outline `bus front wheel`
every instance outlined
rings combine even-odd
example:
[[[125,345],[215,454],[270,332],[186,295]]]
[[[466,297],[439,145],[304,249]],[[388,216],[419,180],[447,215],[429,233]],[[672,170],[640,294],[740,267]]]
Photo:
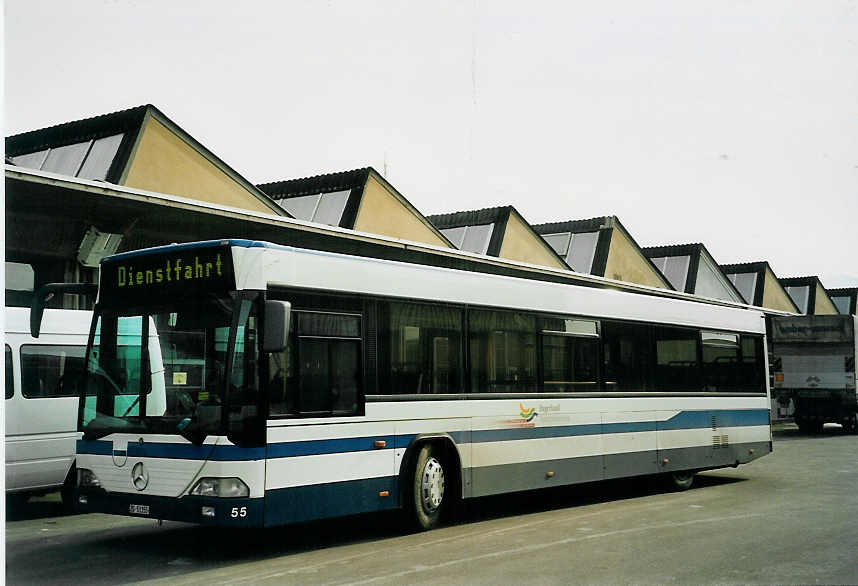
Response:
[[[420,449],[416,457],[411,492],[411,507],[415,523],[419,530],[428,530],[437,527],[440,523],[449,499],[447,488],[447,479],[444,467],[446,463],[442,450],[431,444],[425,444]]]

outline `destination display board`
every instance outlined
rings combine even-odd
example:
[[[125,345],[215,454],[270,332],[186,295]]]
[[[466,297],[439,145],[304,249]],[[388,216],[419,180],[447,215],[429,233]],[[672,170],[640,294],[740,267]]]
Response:
[[[189,294],[225,292],[235,288],[235,276],[230,246],[218,245],[209,247],[196,247],[169,249],[146,254],[122,256],[105,260],[101,266],[100,289],[100,301],[109,305],[136,305],[141,303],[156,302],[164,298],[184,297]]]
[[[804,316],[775,317],[772,321],[772,336],[774,342],[807,342],[834,343],[851,342],[854,338],[854,324],[853,317],[848,315],[802,315]]]

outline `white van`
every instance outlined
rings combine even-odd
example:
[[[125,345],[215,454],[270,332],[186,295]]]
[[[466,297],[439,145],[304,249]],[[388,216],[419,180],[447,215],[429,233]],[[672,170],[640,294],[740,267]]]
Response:
[[[5,311],[5,369],[6,485],[7,495],[26,496],[62,489],[64,502],[71,497],[76,472],[74,466],[76,442],[79,436],[76,427],[78,405],[77,386],[85,370],[84,353],[92,317],[91,311],[45,309],[39,339],[30,335],[30,309],[7,307]]]

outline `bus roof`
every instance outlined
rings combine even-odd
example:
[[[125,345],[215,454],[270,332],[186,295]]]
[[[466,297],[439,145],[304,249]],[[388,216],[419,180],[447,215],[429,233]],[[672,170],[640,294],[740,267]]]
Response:
[[[752,310],[771,315],[792,315],[788,313],[730,301],[702,297],[683,292],[668,290],[559,269],[532,265],[525,263],[459,251],[444,251],[448,254],[456,253],[466,257],[471,263],[462,268],[469,272],[483,272],[536,280],[590,287],[605,288],[646,295],[684,300],[699,303]],[[318,251],[257,240],[227,238],[221,239],[169,245],[149,248],[117,254],[102,259],[102,263],[121,262],[138,257],[180,251],[218,247],[261,248],[312,252],[339,255],[325,251]],[[513,269],[511,273],[480,270],[480,261],[488,261],[494,265],[502,265]],[[538,277],[533,274],[534,270],[539,272],[543,277]]]

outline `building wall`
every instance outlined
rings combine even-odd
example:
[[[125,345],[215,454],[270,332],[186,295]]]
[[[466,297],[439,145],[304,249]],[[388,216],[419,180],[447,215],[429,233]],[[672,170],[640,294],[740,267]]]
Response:
[[[541,237],[529,230],[523,219],[515,213],[511,213],[508,220],[499,255],[502,258],[544,266],[564,269],[566,268]]]
[[[447,248],[451,247],[406,206],[380,182],[370,174],[362,197],[354,226],[355,230],[430,244]]]
[[[796,312],[795,306],[792,302],[787,293],[780,284],[772,271],[767,268],[765,276],[763,293],[762,306],[766,308],[791,312]]]
[[[271,213],[273,211],[244,187],[156,119],[148,118],[136,149],[130,162],[124,185],[130,187],[191,198],[207,202],[235,207],[253,211]]]
[[[831,301],[823,287],[817,282],[816,289],[815,305],[813,313],[817,315],[826,315],[837,314],[839,313],[836,307]]]
[[[612,232],[609,253],[604,276],[607,278],[659,288],[667,289],[665,282],[651,265],[620,229],[614,228]]]

